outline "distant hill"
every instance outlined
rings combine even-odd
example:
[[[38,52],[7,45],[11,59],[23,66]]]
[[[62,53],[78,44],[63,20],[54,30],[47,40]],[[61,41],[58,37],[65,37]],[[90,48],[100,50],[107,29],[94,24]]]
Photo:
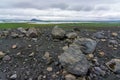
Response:
[[[29,21],[42,21],[44,20],[39,20],[34,18]]]

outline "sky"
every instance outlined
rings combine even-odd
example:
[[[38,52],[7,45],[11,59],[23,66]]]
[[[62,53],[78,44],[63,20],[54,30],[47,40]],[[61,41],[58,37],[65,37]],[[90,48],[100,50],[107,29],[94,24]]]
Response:
[[[44,20],[99,20],[120,20],[120,0],[0,0],[0,19],[22,19],[27,20],[35,18],[37,19]]]

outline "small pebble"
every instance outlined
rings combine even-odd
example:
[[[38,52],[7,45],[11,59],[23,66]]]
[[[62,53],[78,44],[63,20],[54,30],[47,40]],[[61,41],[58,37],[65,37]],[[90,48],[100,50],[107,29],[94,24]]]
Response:
[[[13,45],[12,48],[13,49],[17,48],[17,45]]]
[[[0,53],[0,58],[3,58],[5,56],[5,52],[4,54],[1,50]]]
[[[53,70],[52,67],[47,67],[47,71],[51,72]]]
[[[119,35],[115,32],[112,32],[112,36],[114,36],[114,37]]]
[[[100,52],[99,53],[99,54],[101,57],[105,55],[106,54],[102,51]]]
[[[48,59],[50,57],[50,53],[49,52],[45,52],[44,57],[44,58]]]
[[[17,74],[12,74],[14,75],[10,76],[10,79],[14,79],[13,80],[17,78]]]
[[[76,80],[76,77],[75,76],[71,74],[67,74],[66,76],[65,74],[65,80]]]

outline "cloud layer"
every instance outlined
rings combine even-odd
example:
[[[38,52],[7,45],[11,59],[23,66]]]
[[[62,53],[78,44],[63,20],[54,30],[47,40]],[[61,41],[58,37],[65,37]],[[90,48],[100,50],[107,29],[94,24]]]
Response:
[[[1,0],[0,7],[0,18],[3,19],[30,19],[34,18],[48,20],[107,20],[116,19],[120,19],[120,8],[119,10],[120,1],[118,0],[85,0],[18,0]]]

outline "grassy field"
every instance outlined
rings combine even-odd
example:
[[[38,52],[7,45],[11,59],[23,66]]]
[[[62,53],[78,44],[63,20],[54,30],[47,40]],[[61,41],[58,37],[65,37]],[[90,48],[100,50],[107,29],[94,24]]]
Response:
[[[30,27],[53,27],[57,25],[61,27],[65,27],[63,28],[67,27],[65,28],[72,27],[79,27],[83,28],[87,27],[92,28],[105,27],[120,27],[120,23],[70,23],[56,24],[37,24],[23,23],[0,23],[0,29],[12,28],[25,27],[25,28]]]

